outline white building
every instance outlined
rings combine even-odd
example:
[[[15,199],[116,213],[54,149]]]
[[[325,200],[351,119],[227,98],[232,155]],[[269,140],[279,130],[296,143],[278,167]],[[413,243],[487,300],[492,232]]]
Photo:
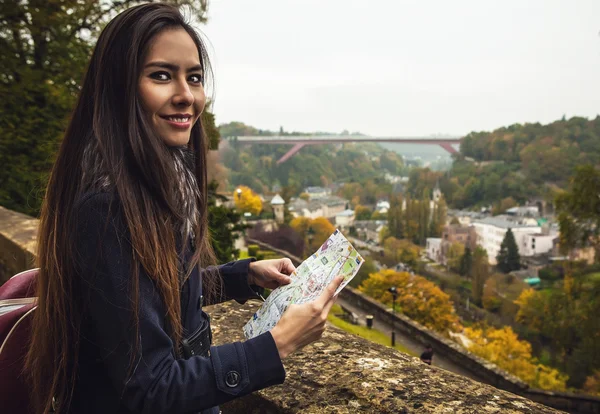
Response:
[[[327,197],[331,195],[331,190],[327,188],[314,186],[315,187],[309,187],[305,188],[304,192],[308,194],[311,200],[316,199]]]
[[[426,243],[426,254],[429,259],[438,263],[441,263],[442,259],[442,251],[441,253],[442,239],[440,238],[427,238]]]
[[[383,214],[387,213],[390,208],[390,204],[389,201],[381,200],[383,201],[378,201],[376,205],[376,211],[382,214]]]
[[[339,213],[335,216],[335,222],[336,226],[341,228],[343,229],[350,226],[354,223],[355,215],[354,211],[349,209],[343,211]]]
[[[554,244],[554,240],[558,238],[558,235],[554,234],[548,235],[538,233],[536,234],[525,234],[523,238],[523,244],[519,246],[519,250],[522,256],[528,257],[551,252]]]
[[[327,196],[329,197],[320,198],[308,201],[299,198],[291,201],[289,208],[291,214],[295,217],[301,216],[313,219],[319,217],[325,217],[332,220],[338,214],[346,210],[347,200],[336,196]]]
[[[497,263],[496,258],[500,250],[501,244],[509,228],[512,230],[521,256],[526,256],[525,245],[525,237],[530,234],[541,234],[541,227],[538,225],[526,224],[519,220],[506,216],[496,216],[473,221],[473,223],[477,236],[477,244],[487,251],[489,263],[494,266]]]

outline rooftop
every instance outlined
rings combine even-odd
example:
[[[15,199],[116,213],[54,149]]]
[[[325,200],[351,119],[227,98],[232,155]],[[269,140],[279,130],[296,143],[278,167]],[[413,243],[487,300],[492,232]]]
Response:
[[[281,205],[285,204],[285,202],[282,197],[278,194],[276,194],[271,201],[271,205]]]
[[[524,224],[521,220],[516,220],[509,216],[504,216],[500,216],[488,217],[481,219],[476,220],[475,223],[491,225],[500,228],[508,229],[521,228],[533,228],[540,227],[537,225]]]

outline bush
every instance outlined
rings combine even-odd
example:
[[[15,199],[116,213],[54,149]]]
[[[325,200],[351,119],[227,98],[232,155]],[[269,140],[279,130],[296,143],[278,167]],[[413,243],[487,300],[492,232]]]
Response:
[[[264,260],[275,259],[280,258],[280,255],[276,253],[269,250],[259,250],[257,254],[257,259],[260,260]]]
[[[562,267],[556,266],[549,266],[539,270],[538,275],[541,280],[548,281],[555,281],[560,279],[564,277],[564,271]]]
[[[259,246],[254,244],[248,246],[248,256],[251,257],[257,257],[257,256],[259,252]]]

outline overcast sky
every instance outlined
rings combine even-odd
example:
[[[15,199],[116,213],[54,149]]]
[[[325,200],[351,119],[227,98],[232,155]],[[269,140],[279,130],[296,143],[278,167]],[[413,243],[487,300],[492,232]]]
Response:
[[[546,122],[576,115],[593,117],[600,112],[600,0],[510,0],[495,1],[473,0],[454,1],[394,0],[210,0],[209,23],[201,28],[211,44],[216,86],[214,109],[218,123],[240,121],[258,128],[276,130],[282,125],[286,131],[358,131],[372,135],[396,136],[445,134],[462,135],[474,130],[490,130],[513,123]]]

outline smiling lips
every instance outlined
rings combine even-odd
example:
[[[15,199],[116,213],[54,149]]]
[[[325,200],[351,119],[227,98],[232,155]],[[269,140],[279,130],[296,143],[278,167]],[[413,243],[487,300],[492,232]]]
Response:
[[[170,125],[175,128],[180,129],[186,129],[190,128],[192,116],[189,114],[173,114],[175,115],[159,116],[163,119]]]

